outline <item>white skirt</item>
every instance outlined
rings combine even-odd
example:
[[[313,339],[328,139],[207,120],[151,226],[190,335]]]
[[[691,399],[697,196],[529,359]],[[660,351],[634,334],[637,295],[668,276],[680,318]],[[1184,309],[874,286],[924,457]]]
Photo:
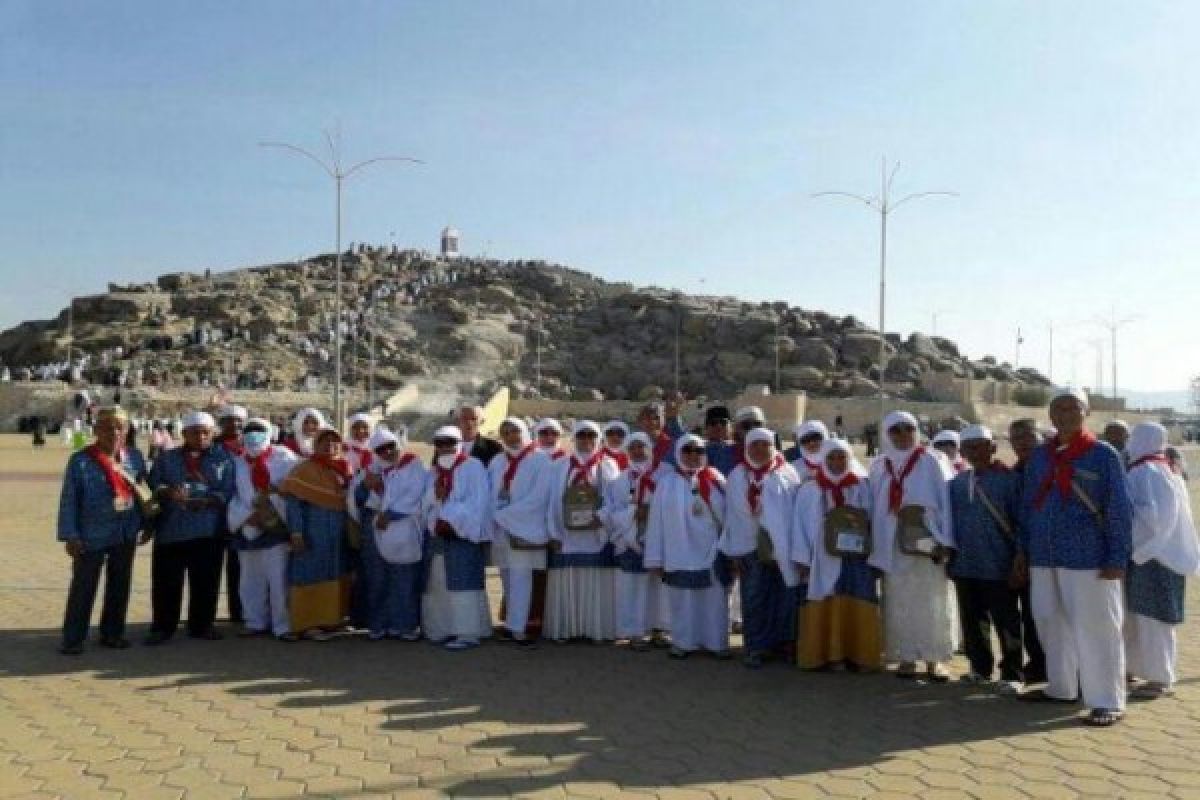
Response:
[[[959,629],[956,603],[952,593],[952,585],[946,574],[945,566],[934,564],[931,559],[896,552],[891,571],[885,575],[883,584],[884,628],[887,660],[901,662],[924,661],[941,662],[948,661],[957,649]]]
[[[666,586],[666,593],[669,603],[671,619],[671,639],[674,646],[685,651],[703,649],[713,653],[729,650],[729,601],[726,591],[714,577],[710,587],[703,589],[684,589]]]
[[[614,569],[593,567],[564,567],[548,570],[544,627],[543,635],[554,640],[586,638],[596,641],[615,639],[614,597],[615,591]]]
[[[422,600],[422,631],[429,640],[439,642],[450,638],[477,639],[485,638],[491,634],[491,619],[486,592],[482,590],[462,591],[451,591],[447,588],[444,555],[435,553],[432,560],[425,590]]]
[[[617,569],[615,576],[615,630],[617,639],[641,638],[647,636],[654,630],[666,631],[670,629],[668,608],[665,589],[660,576],[647,573],[630,573]]]

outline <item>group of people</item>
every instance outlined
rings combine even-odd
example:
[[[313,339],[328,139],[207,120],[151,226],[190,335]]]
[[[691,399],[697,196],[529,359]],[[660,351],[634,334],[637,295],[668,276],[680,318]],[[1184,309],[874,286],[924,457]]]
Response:
[[[222,638],[214,626],[222,567],[231,575],[230,605],[244,621],[243,635],[322,641],[347,628],[363,628],[370,639],[432,640],[450,650],[468,650],[493,635],[527,649],[543,639],[617,641],[639,651],[660,645],[678,660],[700,651],[728,659],[731,629],[741,629],[744,665],[756,669],[772,658],[819,670],[875,671],[892,662],[899,678],[949,681],[948,663],[961,641],[970,669],[962,679],[1035,702],[1085,703],[1089,724],[1110,726],[1123,715],[1128,690],[1152,698],[1171,691],[1186,575],[1200,573],[1200,555],[1185,485],[1166,457],[1166,431],[1154,422],[1135,426],[1123,453],[1086,431],[1087,397],[1064,389],[1049,404],[1054,434],[1044,442],[1034,420],[1019,420],[1009,431],[1016,464],[999,462],[993,431],[975,424],[922,443],[916,418],[899,410],[881,420],[881,454],[867,467],[818,420],[799,424],[786,451],[758,408],[708,408],[702,436],[688,431],[657,402],[641,408],[635,433],[623,422],[577,421],[568,434],[557,420],[504,419],[495,440],[480,435],[481,409],[467,406],[432,436],[432,463],[423,463],[400,435],[355,414],[345,437],[314,408],[299,411],[284,442],[276,443],[270,422],[234,405],[184,418],[182,445],[159,453],[149,468],[139,451],[123,447],[126,418],[118,407],[99,411],[93,444],[71,456],[64,480],[57,531],[75,565],[63,627],[62,653],[81,654],[102,569],[107,571],[99,643],[125,649],[124,626],[135,543],[152,542],[152,620],[146,645],[162,645],[179,629],[184,583],[188,586],[187,634],[198,639]],[[503,584],[500,624],[494,629],[484,579],[490,562]]]

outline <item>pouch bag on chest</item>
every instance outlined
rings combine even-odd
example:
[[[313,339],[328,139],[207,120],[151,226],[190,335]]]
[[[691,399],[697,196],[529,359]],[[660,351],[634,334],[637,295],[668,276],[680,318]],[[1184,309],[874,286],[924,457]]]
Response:
[[[897,540],[900,551],[905,554],[929,558],[933,558],[936,552],[937,544],[926,522],[926,511],[924,507],[915,505],[902,506],[897,513]]]
[[[862,559],[870,556],[872,545],[871,535],[867,515],[862,509],[848,506],[832,508],[826,515],[824,522],[824,543],[827,553],[833,557]]]
[[[566,529],[570,531],[594,531],[594,515],[600,504],[599,493],[595,487],[587,483],[579,483],[568,486],[563,497],[563,516]]]

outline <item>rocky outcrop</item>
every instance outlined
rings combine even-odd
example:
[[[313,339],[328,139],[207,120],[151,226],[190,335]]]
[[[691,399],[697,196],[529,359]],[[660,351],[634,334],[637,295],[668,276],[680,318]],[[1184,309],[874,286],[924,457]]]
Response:
[[[679,377],[681,388],[693,395],[728,396],[751,384],[774,384],[777,373],[782,387],[823,395],[866,395],[879,391],[879,334],[857,319],[775,303],[747,303],[731,297],[691,296],[665,289],[607,282],[571,268],[532,261],[441,260],[421,252],[359,246],[343,255],[343,373],[349,386],[389,389],[407,382],[445,383],[473,393],[506,382],[523,394],[592,400],[657,397]],[[237,388],[302,389],[326,385],[332,376],[335,334],[334,255],[325,254],[308,260],[221,272],[166,274],[149,284],[111,285],[109,293],[75,299],[73,306],[74,366],[86,380],[129,384],[202,386],[219,383]],[[924,375],[939,373],[1009,381],[1019,385],[1046,385],[1045,378],[1030,369],[1014,370],[991,359],[968,360],[950,340],[916,333],[905,339],[891,333],[886,338],[888,388],[901,395],[917,397]],[[55,320],[24,323],[0,334],[0,359],[5,365],[68,374],[66,311]]]

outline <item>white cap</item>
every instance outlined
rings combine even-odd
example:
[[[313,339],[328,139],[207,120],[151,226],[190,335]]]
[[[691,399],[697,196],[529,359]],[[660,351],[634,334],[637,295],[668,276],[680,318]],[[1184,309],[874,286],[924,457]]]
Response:
[[[348,421],[349,427],[361,422],[370,425],[371,425],[373,421],[371,415],[365,412],[359,412],[351,416]]]
[[[434,432],[433,439],[454,439],[461,442],[463,437],[460,428],[456,426],[449,425],[440,427]]]
[[[953,430],[941,430],[933,437],[932,442],[935,445],[944,443],[948,443],[957,446],[960,444],[960,436],[958,432]]]
[[[387,445],[395,445],[399,446],[399,440],[397,436],[385,427],[378,427],[372,434],[367,443],[370,450],[375,451]]]
[[[994,441],[994,434],[987,426],[974,424],[976,425],[970,425],[964,428],[959,435],[960,442],[964,442],[978,440]]]
[[[228,404],[221,407],[217,413],[217,419],[235,418],[245,422],[248,418],[248,411],[244,406],[233,404]]]
[[[765,423],[766,419],[763,410],[756,406],[749,406],[738,409],[735,414],[735,421],[739,423],[749,420],[753,420],[760,423]]]
[[[182,423],[182,429],[186,429],[196,427],[205,427],[212,430],[216,427],[214,419],[209,413],[201,411],[193,411],[184,416]]]

